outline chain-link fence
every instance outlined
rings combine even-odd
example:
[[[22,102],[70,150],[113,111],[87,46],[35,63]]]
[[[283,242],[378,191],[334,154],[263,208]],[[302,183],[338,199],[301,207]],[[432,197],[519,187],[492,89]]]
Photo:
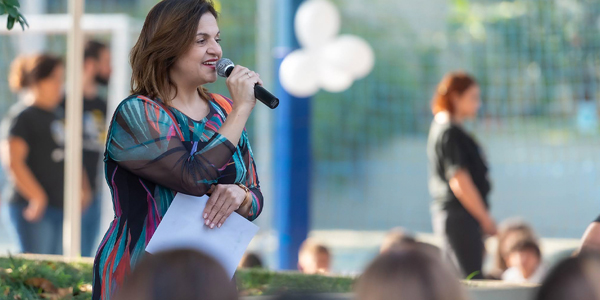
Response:
[[[404,226],[414,231],[431,231],[428,207],[426,141],[427,130],[432,118],[429,105],[436,84],[447,71],[461,69],[473,73],[481,84],[484,103],[479,120],[468,126],[481,142],[489,157],[494,188],[491,200],[493,214],[500,220],[510,216],[521,216],[530,221],[544,237],[579,237],[588,222],[600,212],[600,186],[597,178],[599,136],[597,119],[600,3],[593,1],[557,1],[433,0],[414,2],[380,0],[376,1],[335,1],[343,15],[343,32],[361,35],[373,45],[378,60],[373,73],[344,93],[334,94],[321,93],[315,97],[313,131],[315,162],[313,201],[313,229],[385,230],[394,226]]]

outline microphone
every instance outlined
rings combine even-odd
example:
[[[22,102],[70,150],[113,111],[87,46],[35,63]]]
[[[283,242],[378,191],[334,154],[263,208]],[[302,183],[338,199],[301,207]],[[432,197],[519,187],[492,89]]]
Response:
[[[255,97],[269,108],[274,109],[279,105],[279,99],[272,94],[260,85],[256,84],[254,88]],[[226,78],[230,75],[233,70],[235,66],[231,60],[227,58],[221,58],[217,63],[216,67],[218,75]]]

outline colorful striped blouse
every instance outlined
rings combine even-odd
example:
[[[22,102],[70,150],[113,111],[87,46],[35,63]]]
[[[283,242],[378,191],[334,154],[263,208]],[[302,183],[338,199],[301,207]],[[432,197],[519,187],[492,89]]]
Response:
[[[252,204],[249,220],[254,220],[262,212],[263,202],[252,152],[245,129],[237,147],[217,132],[224,122],[232,107],[232,101],[218,94],[211,94],[210,113],[203,120],[193,120],[175,108],[167,107],[160,102],[138,95],[130,96],[121,103],[114,114],[109,130],[104,158],[106,179],[111,191],[115,216],[98,249],[94,264],[93,299],[109,299],[144,254],[148,243],[177,192],[198,196],[205,195],[212,185],[242,183],[251,190]]]

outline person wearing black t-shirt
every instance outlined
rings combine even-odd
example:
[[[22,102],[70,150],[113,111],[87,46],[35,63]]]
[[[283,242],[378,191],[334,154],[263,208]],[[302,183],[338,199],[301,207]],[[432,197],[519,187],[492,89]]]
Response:
[[[462,126],[464,121],[475,118],[480,105],[480,88],[472,77],[463,72],[449,73],[438,86],[433,102],[434,119],[431,125],[427,148],[430,169],[429,190],[434,201],[432,208],[434,231],[444,237],[443,251],[445,256],[466,276],[476,274],[474,278],[483,278],[481,272],[485,248],[483,240],[484,235],[496,235],[496,224],[489,212],[488,196],[491,186],[488,176],[488,166],[480,146]]]
[[[7,172],[9,183],[5,185],[10,219],[17,232],[21,252],[45,254],[62,254],[64,166],[64,126],[55,113],[62,98],[62,91],[64,80],[64,67],[61,59],[47,54],[19,57],[13,62],[9,76],[10,88],[16,92],[23,92],[23,101],[14,105],[1,123],[1,155],[3,164]],[[90,197],[85,188],[82,194],[83,198]]]

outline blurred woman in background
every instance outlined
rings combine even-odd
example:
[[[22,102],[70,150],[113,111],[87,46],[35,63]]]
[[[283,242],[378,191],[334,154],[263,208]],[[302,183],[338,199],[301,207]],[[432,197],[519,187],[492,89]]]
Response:
[[[463,127],[464,121],[476,118],[480,105],[480,89],[473,77],[461,72],[447,74],[437,87],[432,105],[434,117],[430,130],[427,149],[430,170],[429,189],[434,201],[432,209],[434,232],[444,237],[443,251],[445,256],[466,276],[476,274],[474,278],[479,279],[483,277],[481,273],[485,248],[482,235],[496,235],[496,225],[488,210],[488,195],[491,189],[486,160],[479,145]]]
[[[23,100],[12,107],[2,123],[1,157],[9,178],[9,182],[6,187],[6,198],[9,203],[8,213],[17,233],[21,252],[27,253],[62,254],[63,197],[64,173],[64,126],[57,117],[56,110],[62,99],[65,70],[61,58],[47,54],[35,55],[18,57],[12,64],[9,76],[10,87],[15,92],[22,92]],[[83,197],[89,197],[85,190]]]

